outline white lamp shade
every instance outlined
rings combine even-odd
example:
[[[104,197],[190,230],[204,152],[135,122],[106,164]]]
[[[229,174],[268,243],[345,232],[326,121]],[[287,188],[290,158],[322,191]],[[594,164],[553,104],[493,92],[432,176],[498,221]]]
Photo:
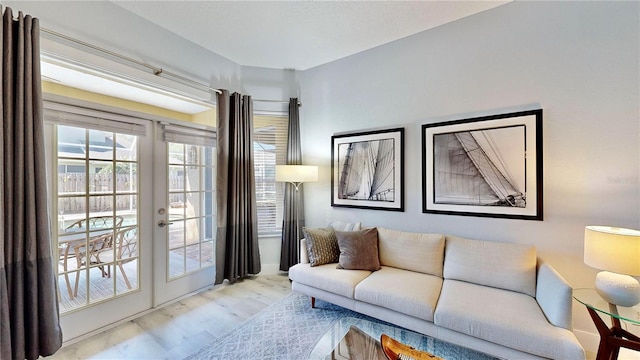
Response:
[[[318,180],[318,166],[302,165],[276,165],[276,181],[281,182],[303,183],[306,182],[314,182]]]
[[[640,276],[640,231],[636,230],[622,228],[603,226],[588,226],[585,228],[584,247],[584,263],[592,267],[621,274],[636,276]]]

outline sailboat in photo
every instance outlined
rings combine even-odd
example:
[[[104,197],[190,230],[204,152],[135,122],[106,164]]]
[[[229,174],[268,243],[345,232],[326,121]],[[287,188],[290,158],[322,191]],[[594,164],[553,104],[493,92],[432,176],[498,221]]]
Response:
[[[513,207],[526,208],[526,193],[520,189],[515,178],[510,175],[509,168],[505,162],[501,161],[501,155],[499,150],[492,140],[491,133],[498,130],[479,130],[440,134],[434,135],[434,203],[464,205]],[[524,138],[522,129],[515,128],[509,129],[515,143]],[[524,169],[525,160],[523,156],[516,165]]]
[[[340,169],[338,199],[381,201],[393,202],[395,195],[394,172],[394,146],[393,139],[378,140],[340,144],[339,149],[340,158],[343,159]]]

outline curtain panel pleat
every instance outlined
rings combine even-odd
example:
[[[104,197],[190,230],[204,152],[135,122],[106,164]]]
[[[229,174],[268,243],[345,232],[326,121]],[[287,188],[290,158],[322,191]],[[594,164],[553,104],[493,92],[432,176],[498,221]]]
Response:
[[[280,270],[284,271],[288,271],[291,266],[299,263],[300,240],[303,236],[302,228],[305,226],[303,191],[303,184],[299,184],[299,189],[297,192],[294,185],[290,183],[285,183],[284,204],[281,249]],[[302,165],[302,157],[300,133],[298,98],[291,98],[289,104],[289,120],[287,150],[286,165]]]
[[[217,199],[218,203],[216,253],[216,283],[221,283],[225,278],[232,282],[261,271],[261,265],[258,245],[257,222],[257,207],[256,202],[253,151],[253,109],[251,97],[234,93],[230,95],[227,90],[223,90],[218,96],[217,154],[218,158],[217,175]]]
[[[1,103],[2,125],[0,129],[0,155],[3,163],[0,178],[0,359],[32,359],[53,354],[61,347],[62,341],[55,276],[53,267],[46,173],[43,112],[40,66],[39,24],[37,19],[19,13],[16,21],[10,8],[5,8],[3,13],[2,38],[2,99]]]

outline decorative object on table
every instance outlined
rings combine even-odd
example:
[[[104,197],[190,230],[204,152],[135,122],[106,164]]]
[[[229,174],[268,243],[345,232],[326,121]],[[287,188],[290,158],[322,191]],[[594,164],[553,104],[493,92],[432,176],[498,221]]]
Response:
[[[293,194],[293,204],[294,210],[293,214],[295,225],[292,234],[292,238],[288,241],[295,241],[297,247],[299,240],[303,237],[302,228],[305,225],[300,223],[300,208],[302,202],[300,188],[301,184],[308,182],[314,182],[318,180],[318,167],[309,165],[276,165],[276,172],[275,176],[277,182],[286,182],[291,184],[294,186],[295,190]],[[295,256],[297,257],[300,251],[296,251]]]
[[[344,338],[333,351],[331,358],[337,360],[343,359],[348,360],[386,360],[380,344],[377,340],[355,326],[351,326]],[[343,355],[347,355],[347,357],[342,357]]]
[[[444,214],[534,220],[543,220],[542,131],[542,109],[532,110],[442,122],[422,125],[423,187],[423,212]]]
[[[421,351],[400,342],[384,334],[381,335],[380,343],[384,354],[388,360],[443,360],[443,359],[425,351]]]
[[[335,207],[348,207],[381,210],[404,211],[404,198],[403,194],[404,180],[404,127],[391,129],[344,134],[332,136],[332,167],[331,192],[332,196],[331,205]]]
[[[640,276],[640,231],[629,229],[605,226],[586,226],[584,240],[584,263],[592,267],[603,270],[596,275],[595,288],[599,295],[611,304],[629,307],[640,303],[640,284],[634,276]]]

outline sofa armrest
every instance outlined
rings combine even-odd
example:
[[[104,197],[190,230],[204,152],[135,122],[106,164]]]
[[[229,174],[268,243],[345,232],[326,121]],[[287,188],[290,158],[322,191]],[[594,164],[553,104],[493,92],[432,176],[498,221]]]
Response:
[[[306,245],[306,239],[304,238],[303,237],[300,241],[300,250],[299,248],[300,254],[300,263],[301,263],[305,264],[310,262],[308,256]]]
[[[539,259],[538,261],[536,295],[536,299],[543,312],[550,323],[556,326],[572,330],[572,302],[573,289],[565,279],[550,265]]]

